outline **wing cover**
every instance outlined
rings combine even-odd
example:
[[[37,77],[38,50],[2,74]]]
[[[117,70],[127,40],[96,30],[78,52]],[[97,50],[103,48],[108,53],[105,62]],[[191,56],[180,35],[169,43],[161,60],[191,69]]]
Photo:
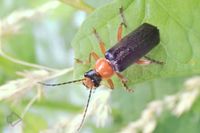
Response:
[[[145,23],[143,24],[135,30],[127,35],[120,41],[115,45],[107,51],[106,50],[105,58],[109,60],[115,71],[120,72],[124,70],[135,62],[139,59],[145,55],[155,47],[160,41],[159,34],[159,30],[155,26]]]

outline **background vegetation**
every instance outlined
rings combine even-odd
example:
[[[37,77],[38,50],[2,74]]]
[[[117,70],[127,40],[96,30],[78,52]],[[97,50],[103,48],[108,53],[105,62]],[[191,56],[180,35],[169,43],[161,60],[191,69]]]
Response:
[[[200,129],[200,108],[199,95],[200,79],[197,75],[200,71],[200,42],[199,38],[200,28],[199,20],[200,4],[199,0],[187,0],[183,2],[171,0],[166,1],[144,0],[129,0],[125,1],[115,0],[84,0],[86,1],[77,0],[45,1],[47,0],[33,1],[28,1],[22,0],[14,1],[0,0],[1,17],[0,26],[0,76],[0,132],[23,132],[27,133],[44,132],[75,132],[81,120],[82,112],[88,97],[88,92],[81,84],[77,84],[55,87],[44,87],[37,84],[37,82],[43,82],[48,80],[49,83],[54,83],[72,80],[76,78],[80,78],[83,74],[90,66],[74,65],[74,57],[79,58],[83,60],[87,58],[89,51],[94,50],[100,53],[97,46],[97,42],[91,32],[92,27],[96,28],[106,43],[107,48],[111,47],[116,41],[116,32],[120,21],[118,10],[121,5],[125,8],[125,14],[129,28],[124,30],[124,35],[131,31],[143,22],[147,22],[152,23],[158,26],[161,32],[161,44],[148,55],[166,63],[164,67],[154,65],[148,66],[143,66],[135,65],[124,72],[125,76],[130,80],[129,85],[136,91],[130,94],[125,92],[122,88],[115,76],[116,89],[112,92],[103,86],[97,89],[92,95],[92,99],[88,113],[88,117],[81,132],[89,133],[90,132],[99,133],[103,132],[110,133],[121,132],[125,133],[142,132],[169,132],[182,133],[186,132],[197,133]],[[7,119],[13,111],[24,119],[13,127],[9,125]],[[19,118],[15,115],[13,115],[13,122]],[[86,22],[82,23],[86,18]]]

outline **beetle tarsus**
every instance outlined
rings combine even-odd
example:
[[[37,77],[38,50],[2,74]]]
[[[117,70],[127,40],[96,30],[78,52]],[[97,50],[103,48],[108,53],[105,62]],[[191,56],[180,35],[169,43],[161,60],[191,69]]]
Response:
[[[134,90],[128,87],[129,86],[125,83],[127,82],[122,81],[123,84],[125,88],[125,91],[130,93],[134,92]]]
[[[163,65],[165,63],[161,61],[158,61],[147,56],[144,56],[144,58],[148,60],[152,63],[159,64],[159,65]]]
[[[121,22],[118,28],[117,37],[117,38],[119,42],[122,38],[123,26],[126,28],[127,28],[127,26],[123,12],[123,7],[121,7],[120,6],[119,11],[121,18]]]
[[[124,25],[125,28],[127,28],[127,26],[125,18],[123,12],[124,11],[122,5],[119,9],[120,17],[121,15],[122,23],[120,24]]]
[[[89,56],[88,60],[84,61],[81,60],[77,58],[75,58],[75,62],[81,64],[90,65],[91,63],[91,58],[93,58],[96,62],[99,58],[99,57],[95,52],[91,52],[89,55]]]
[[[98,41],[102,54],[105,54],[106,51],[105,44],[100,37],[95,28],[93,28],[93,32]]]
[[[124,86],[126,91],[129,92],[134,92],[134,90],[129,88],[127,84],[126,84],[128,81],[123,75],[117,72],[116,73],[116,74],[121,81],[123,85]]]

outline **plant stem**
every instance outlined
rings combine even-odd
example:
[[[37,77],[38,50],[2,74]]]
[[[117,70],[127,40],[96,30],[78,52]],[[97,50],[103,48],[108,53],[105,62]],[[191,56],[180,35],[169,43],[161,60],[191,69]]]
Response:
[[[39,69],[43,69],[49,71],[58,71],[55,69],[51,68],[39,65],[30,63],[20,60],[16,59],[12,57],[11,57],[5,53],[3,52],[1,40],[0,42],[0,56],[1,56],[6,59],[12,61],[10,62],[14,62],[14,63],[26,66],[35,68]]]
[[[88,13],[90,13],[94,11],[94,8],[87,4],[82,0],[59,0],[62,2],[72,6],[76,8],[84,11]]]

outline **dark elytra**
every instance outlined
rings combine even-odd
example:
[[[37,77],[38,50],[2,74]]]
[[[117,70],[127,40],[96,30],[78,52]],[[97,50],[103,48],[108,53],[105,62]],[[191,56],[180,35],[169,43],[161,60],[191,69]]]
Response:
[[[111,48],[110,49],[106,51],[105,56],[106,59],[108,59],[113,67],[114,70],[118,72],[121,72],[134,63],[139,59],[145,55],[150,51],[156,46],[157,46],[160,41],[159,32],[159,30],[154,26],[150,24],[146,23],[144,23],[135,30],[130,33],[124,37],[124,38]]]

